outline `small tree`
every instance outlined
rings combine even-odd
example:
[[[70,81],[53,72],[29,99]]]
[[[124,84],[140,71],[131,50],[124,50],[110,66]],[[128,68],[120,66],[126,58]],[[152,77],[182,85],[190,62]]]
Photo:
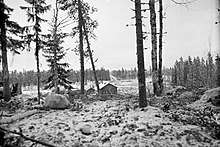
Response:
[[[48,40],[46,44],[46,48],[42,51],[44,51],[44,55],[47,59],[45,60],[49,63],[48,65],[50,68],[50,74],[46,82],[44,87],[45,89],[49,89],[53,87],[55,88],[55,93],[59,93],[59,85],[63,86],[68,89],[71,88],[71,85],[70,85],[72,82],[68,80],[68,79],[70,71],[65,69],[69,67],[69,64],[67,63],[62,63],[61,61],[64,57],[66,53],[62,46],[61,46],[64,41],[63,39],[69,35],[70,34],[64,33],[62,33],[62,29],[60,29],[67,25],[65,24],[68,22],[67,18],[64,19],[59,22],[58,19],[59,10],[58,1],[56,0],[55,6],[53,19],[52,20],[51,27],[50,34],[47,35]]]
[[[42,30],[40,25],[41,23],[47,21],[40,17],[40,15],[45,13],[46,12],[50,9],[50,5],[46,5],[45,1],[43,0],[26,0],[24,1],[31,5],[32,6],[21,6],[19,7],[27,12],[28,20],[28,22],[33,22],[34,24],[33,28],[34,30],[34,34],[30,34],[27,30],[28,34],[25,36],[24,37],[28,45],[29,43],[29,46],[31,41],[35,42],[35,54],[37,65],[38,81],[37,79],[38,97],[38,102],[40,105],[40,75],[39,58],[39,52],[43,45],[42,35],[40,34]],[[26,27],[28,31],[30,28],[30,27]]]

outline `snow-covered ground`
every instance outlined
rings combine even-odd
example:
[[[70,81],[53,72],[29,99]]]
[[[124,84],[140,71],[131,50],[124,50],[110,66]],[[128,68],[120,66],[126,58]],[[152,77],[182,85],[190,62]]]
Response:
[[[16,122],[7,127],[13,130],[17,130],[21,127],[23,134],[34,139],[40,140],[61,147],[69,147],[73,146],[88,147],[142,147],[179,147],[202,146],[219,146],[220,142],[211,138],[202,128],[192,125],[186,125],[176,122],[174,122],[168,119],[167,114],[158,108],[149,106],[143,109],[137,108],[137,100],[131,99],[125,99],[123,100],[117,100],[97,101],[87,105],[84,105],[80,111],[72,111],[71,109],[63,110],[58,110],[42,111],[28,118]],[[24,146],[30,146],[31,142],[25,141]]]
[[[31,138],[49,143],[59,147],[137,147],[188,147],[211,146],[216,147],[220,146],[220,141],[213,139],[208,131],[199,125],[190,125],[190,123],[183,123],[178,119],[174,121],[172,116],[176,110],[175,109],[170,112],[165,111],[158,105],[152,105],[145,108],[138,108],[139,103],[136,96],[138,91],[138,83],[136,79],[132,80],[127,80],[113,81],[118,87],[120,95],[116,96],[105,101],[100,101],[100,97],[93,95],[92,96],[93,101],[85,101],[83,102],[79,99],[75,100],[75,105],[83,106],[73,110],[72,108],[64,110],[51,110],[47,111],[43,110],[38,110],[38,113],[31,116],[7,125],[7,128],[11,130],[17,130],[21,129],[23,134],[24,135]],[[24,99],[38,95],[35,88],[32,90],[24,90]],[[153,97],[152,99],[155,103],[159,103],[165,99],[169,99],[171,101],[170,97]],[[22,146],[29,147],[32,143],[26,140]],[[184,116],[191,111],[181,114],[179,118],[184,117],[191,119],[190,116]],[[95,83],[86,83],[90,86]],[[178,110],[178,113],[185,111],[183,110]],[[50,91],[41,91],[46,93]],[[36,146],[40,147],[41,145]]]

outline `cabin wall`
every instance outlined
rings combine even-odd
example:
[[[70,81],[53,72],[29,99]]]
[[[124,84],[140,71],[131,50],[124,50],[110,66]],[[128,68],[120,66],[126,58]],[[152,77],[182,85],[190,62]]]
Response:
[[[101,94],[117,94],[117,87],[111,85],[107,85],[100,90]]]

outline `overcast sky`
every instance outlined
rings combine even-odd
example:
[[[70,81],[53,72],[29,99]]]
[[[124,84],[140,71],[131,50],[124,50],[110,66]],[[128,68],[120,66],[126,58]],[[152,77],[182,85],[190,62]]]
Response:
[[[189,55],[193,57],[198,56],[205,56],[210,49],[213,54],[216,54],[218,50],[218,30],[219,26],[214,23],[218,20],[217,13],[217,0],[198,0],[192,4],[188,5],[188,8],[174,4],[171,0],[164,0],[165,17],[164,22],[164,32],[168,33],[164,36],[163,53],[163,65],[170,68],[179,57],[187,58]],[[97,7],[99,11],[93,16],[97,20],[99,24],[98,28],[95,32],[98,37],[96,41],[92,41],[92,48],[94,51],[95,58],[99,58],[96,64],[97,68],[103,67],[109,69],[115,69],[124,68],[129,69],[137,66],[136,55],[136,46],[135,42],[136,40],[135,27],[133,26],[126,27],[126,24],[133,24],[135,23],[133,19],[134,13],[130,8],[134,8],[134,4],[129,0],[86,0],[93,6]],[[20,55],[13,56],[9,52],[9,70],[36,70],[36,63],[34,55],[34,52],[23,51]],[[27,18],[24,11],[20,10],[19,6],[27,4],[21,0],[5,0],[6,4],[15,9],[11,16],[11,19],[16,21],[25,26]],[[73,52],[69,51],[65,59],[65,61],[71,64],[71,68],[75,69],[79,69],[79,57]],[[144,40],[144,47],[149,49],[144,51],[145,55],[145,67],[148,69],[151,64],[151,58],[150,56],[151,52],[150,35],[147,40]],[[150,31],[149,20],[149,12],[147,12],[142,14],[147,17],[143,22],[145,24],[144,31]],[[76,45],[73,39],[69,38],[65,43],[65,47],[69,48],[74,48]],[[48,69],[44,58],[40,56],[41,69]],[[44,16],[44,18],[50,20],[52,16],[52,12],[50,12]],[[86,69],[91,67],[89,60],[86,60]],[[43,24],[43,29],[45,30],[49,29],[47,24]],[[47,4],[52,4],[54,0],[46,0]],[[66,16],[63,13],[62,16]]]

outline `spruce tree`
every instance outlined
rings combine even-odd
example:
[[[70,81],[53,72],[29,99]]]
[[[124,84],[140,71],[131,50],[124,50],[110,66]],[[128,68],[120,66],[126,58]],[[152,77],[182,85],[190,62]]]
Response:
[[[37,75],[38,79],[37,82],[38,100],[39,105],[40,103],[40,73],[39,52],[42,47],[43,47],[43,43],[42,34],[40,34],[42,31],[41,27],[41,23],[47,21],[40,17],[40,15],[45,13],[50,9],[50,5],[46,5],[46,2],[43,0],[25,0],[30,6],[20,6],[20,8],[26,11],[28,18],[28,22],[30,22],[34,23],[33,30],[34,28],[34,34],[30,34],[30,27],[26,27],[26,29],[27,35],[23,36],[27,44],[30,45],[31,42],[35,42],[35,54],[37,65]]]
[[[0,0],[0,42],[1,49],[2,55],[2,69],[3,69],[2,73],[3,91],[3,96],[5,101],[9,101],[11,99],[10,82],[8,67],[7,54],[8,49],[14,53],[20,54],[19,53],[17,49],[22,48],[23,48],[23,43],[21,40],[13,38],[15,37],[13,36],[17,36],[21,34],[23,30],[23,28],[19,26],[16,22],[9,20],[9,14],[14,10],[6,5],[5,6],[4,0]]]
[[[49,64],[48,65],[50,68],[49,73],[50,73],[45,83],[44,89],[50,89],[54,87],[55,89],[55,93],[59,93],[59,86],[63,86],[67,89],[68,89],[72,88],[71,83],[72,83],[68,78],[70,74],[69,65],[70,64],[62,62],[62,59],[65,57],[66,51],[62,45],[62,44],[64,41],[65,37],[69,36],[69,34],[65,33],[63,33],[61,28],[63,23],[62,22],[64,21],[62,21],[58,23],[57,18],[58,20],[58,9],[55,10],[57,10],[54,16],[53,20],[51,24],[51,30],[49,30],[50,32],[47,37],[48,39],[46,46],[47,47],[43,50],[44,54],[43,54]]]

